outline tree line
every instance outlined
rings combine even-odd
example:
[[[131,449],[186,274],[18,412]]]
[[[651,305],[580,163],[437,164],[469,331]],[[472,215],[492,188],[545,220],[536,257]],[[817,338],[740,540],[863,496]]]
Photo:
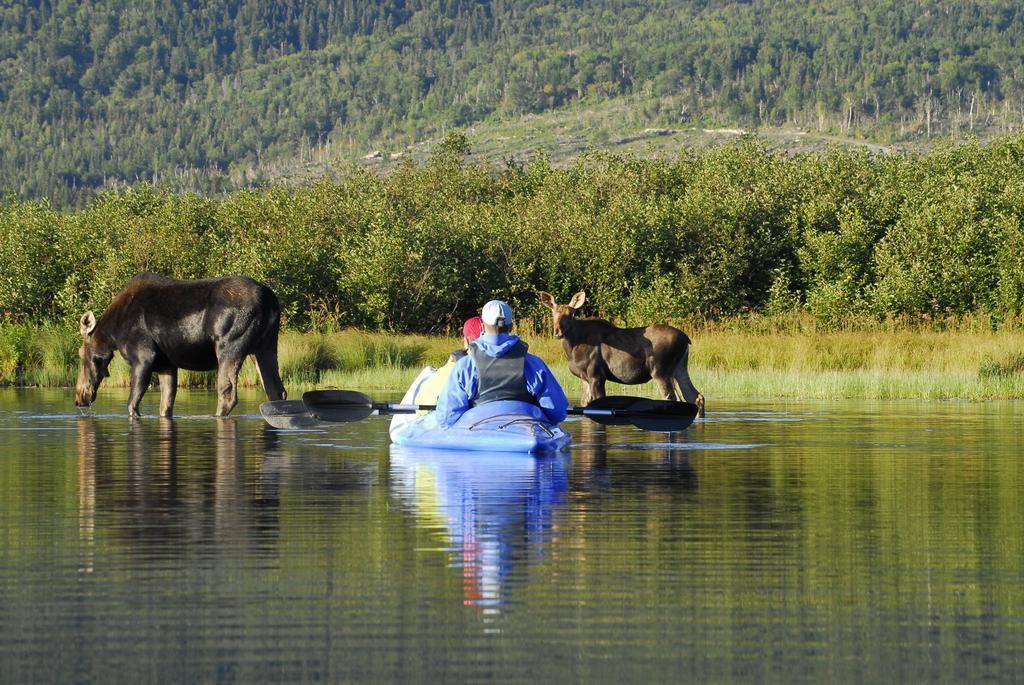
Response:
[[[960,136],[1018,128],[1024,120],[1024,11],[1013,0],[907,1],[683,0],[289,0],[94,1],[34,0],[0,7],[0,189],[23,199],[49,198],[56,206],[80,206],[99,189],[142,180],[208,193],[268,184],[275,161],[300,159],[316,148],[335,158],[354,159],[372,146],[401,146],[491,117],[512,116],[627,95],[645,100],[649,125],[787,125],[885,141],[944,135]]]
[[[72,326],[86,307],[101,311],[136,272],[150,270],[185,279],[240,273],[268,282],[279,294],[289,325],[300,328],[355,326],[400,332],[449,331],[490,297],[508,298],[524,315],[544,319],[534,291],[544,289],[563,299],[586,288],[589,312],[631,324],[700,316],[713,319],[755,311],[774,315],[803,310],[830,326],[857,319],[924,318],[984,313],[997,323],[1017,320],[1024,303],[1024,135],[941,149],[918,155],[881,155],[839,150],[791,155],[770,151],[751,136],[724,147],[657,160],[597,153],[584,155],[568,168],[555,168],[544,159],[495,170],[465,162],[466,138],[454,132],[426,164],[408,162],[388,176],[353,167],[340,177],[303,186],[240,190],[214,198],[142,185],[104,193],[80,210],[62,213],[45,201],[7,200],[0,205],[0,314],[7,321],[60,321]]]

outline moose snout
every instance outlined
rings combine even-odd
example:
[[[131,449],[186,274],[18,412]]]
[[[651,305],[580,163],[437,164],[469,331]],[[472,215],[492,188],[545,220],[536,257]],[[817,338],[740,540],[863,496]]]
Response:
[[[74,402],[75,406],[80,407],[86,407],[91,405],[95,398],[96,393],[94,389],[90,388],[77,388],[76,390]]]

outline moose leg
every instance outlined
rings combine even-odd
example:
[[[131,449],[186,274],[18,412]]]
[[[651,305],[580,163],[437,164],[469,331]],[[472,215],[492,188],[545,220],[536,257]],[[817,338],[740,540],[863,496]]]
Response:
[[[254,359],[266,393],[269,400],[284,400],[287,394],[280,376],[276,348],[254,352]]]
[[[130,374],[130,389],[128,403],[128,413],[131,418],[138,418],[141,416],[139,409],[143,396],[148,388],[151,380],[152,372],[151,364],[148,362],[137,362],[131,367]]]
[[[171,418],[173,414],[173,409],[176,395],[177,375],[177,369],[171,369],[171,370],[158,373],[161,396],[160,403],[160,418]]]
[[[663,400],[676,401],[677,397],[675,388],[673,384],[673,377],[655,377],[654,379],[657,384]]]
[[[698,409],[697,417],[702,419],[705,415],[705,398],[694,386],[689,376],[687,366],[687,358],[685,355],[674,371],[673,376],[681,394],[686,401],[697,405]]]
[[[601,378],[593,378],[588,381],[586,393],[586,400],[585,404],[589,404],[595,400],[602,398],[606,396],[605,389],[605,381]]]
[[[216,416],[220,417],[227,416],[237,403],[237,379],[244,358],[218,359],[218,378],[217,382],[218,398],[218,404],[216,412]]]

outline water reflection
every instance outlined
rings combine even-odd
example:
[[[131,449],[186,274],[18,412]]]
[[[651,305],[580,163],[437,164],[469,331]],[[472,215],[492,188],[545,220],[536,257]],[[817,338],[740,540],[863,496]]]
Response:
[[[95,420],[89,417],[82,416],[77,421],[77,468],[79,487],[78,491],[79,509],[78,519],[79,535],[83,551],[83,558],[78,570],[84,572],[92,572],[94,568],[93,561],[93,551],[95,540],[96,459],[97,459]]]
[[[124,422],[83,415],[76,420],[79,505],[79,536],[85,550],[93,550],[98,529],[126,547],[132,553],[145,558],[185,557],[197,550],[208,555],[241,544],[252,550],[273,548],[279,529],[279,477],[264,468],[266,446],[239,437],[238,423],[232,418],[215,420],[211,436],[210,425],[167,419]],[[87,557],[82,564],[84,570],[92,570],[93,560]]]
[[[443,539],[451,567],[460,569],[463,580],[463,600],[465,604],[479,607],[485,616],[492,617],[510,602],[513,588],[525,578],[529,567],[542,562],[557,531],[557,520],[567,501],[569,456],[564,454],[540,457],[528,455],[430,450],[392,446],[390,464],[392,494],[417,516],[419,527],[432,531]]]
[[[612,428],[590,421],[582,421],[579,427],[578,440],[573,450],[573,489],[593,493],[613,489],[660,490],[667,494],[680,495],[697,489],[698,476],[692,462],[692,442],[681,442],[682,436],[693,440],[694,432],[672,434],[667,439],[664,433],[628,433],[635,442],[622,443],[619,439],[627,429]],[[609,459],[610,454],[615,455],[614,466]]]
[[[24,396],[0,391],[0,635],[0,682],[152,681],[154,672],[180,682],[484,680],[602,681],[823,682],[1014,680],[1024,659],[1022,559],[1024,552],[1022,403],[816,403],[756,414],[741,404],[676,436],[571,421],[575,442],[570,459],[388,452],[380,419],[299,432],[267,431],[258,417],[145,419],[131,426],[120,411],[80,418],[66,411],[67,394]],[[194,404],[207,413],[209,398],[197,394]]]

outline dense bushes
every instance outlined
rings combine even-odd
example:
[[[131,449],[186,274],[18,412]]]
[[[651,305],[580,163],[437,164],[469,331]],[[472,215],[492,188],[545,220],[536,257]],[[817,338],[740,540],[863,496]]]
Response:
[[[393,331],[435,332],[449,328],[491,296],[508,297],[525,315],[542,316],[532,292],[541,287],[563,298],[585,287],[590,311],[630,323],[699,315],[710,319],[753,310],[780,314],[802,308],[826,324],[841,324],[853,317],[929,317],[979,313],[998,321],[1019,315],[1024,302],[1024,136],[985,145],[972,144],[909,157],[838,151],[791,156],[767,151],[754,139],[665,161],[600,154],[581,156],[571,168],[555,169],[544,158],[494,171],[463,164],[457,146],[448,146],[426,165],[410,164],[385,177],[354,168],[339,181],[325,180],[303,188],[239,192],[215,199],[169,193],[146,185],[106,194],[81,211],[60,214],[44,203],[0,203],[0,311],[7,320],[73,320],[87,306],[101,310],[134,273],[149,269],[185,279],[240,272],[268,282],[278,292],[291,325],[324,329],[351,325]]]

